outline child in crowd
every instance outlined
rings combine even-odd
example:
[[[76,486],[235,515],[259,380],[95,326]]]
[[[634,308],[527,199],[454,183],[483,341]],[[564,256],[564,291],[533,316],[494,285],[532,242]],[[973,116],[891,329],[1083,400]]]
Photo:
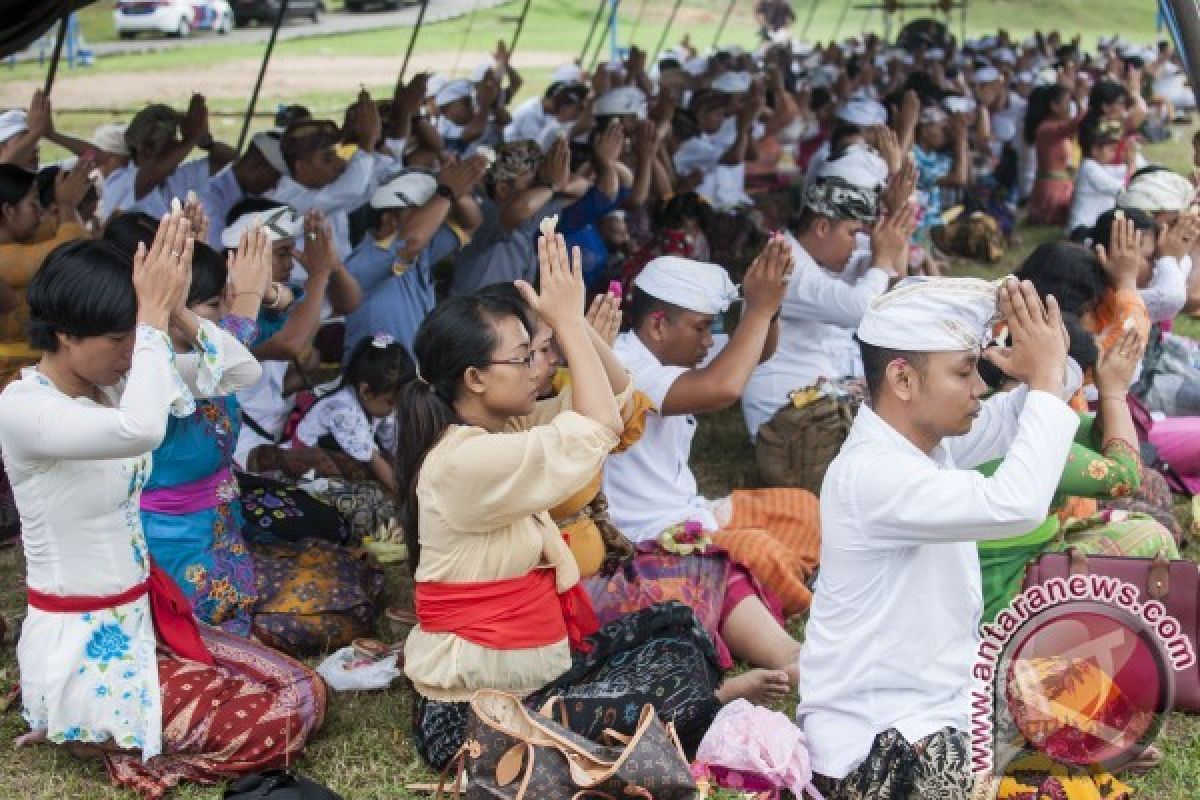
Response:
[[[1066,228],[1066,232],[1070,235],[1080,228],[1091,228],[1101,214],[1115,206],[1117,196],[1134,170],[1138,151],[1133,147],[1128,148],[1126,163],[1113,164],[1123,135],[1120,123],[1101,122],[1094,127],[1081,130],[1080,137],[1084,158],[1075,179],[1074,192]]]
[[[381,334],[373,337],[365,337],[356,345],[339,383],[310,409],[297,427],[295,441],[299,444],[342,452],[365,465],[376,479],[391,491],[395,491],[393,461],[397,444],[396,397],[400,389],[416,377],[415,366],[407,351],[390,336]]]

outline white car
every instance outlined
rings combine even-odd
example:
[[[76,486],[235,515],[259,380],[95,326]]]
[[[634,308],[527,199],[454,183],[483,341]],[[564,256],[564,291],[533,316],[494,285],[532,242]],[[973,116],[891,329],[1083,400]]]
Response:
[[[233,11],[227,0],[119,0],[114,13],[115,28],[120,38],[133,38],[136,34],[144,32],[185,37],[198,30],[211,30],[223,35],[233,30],[235,26]]]

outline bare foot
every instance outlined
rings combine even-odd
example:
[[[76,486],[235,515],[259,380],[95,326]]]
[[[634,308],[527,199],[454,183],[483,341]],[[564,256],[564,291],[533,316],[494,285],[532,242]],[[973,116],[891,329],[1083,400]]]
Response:
[[[47,735],[45,730],[37,730],[19,736],[15,739],[14,746],[18,748],[46,741]]]
[[[785,699],[790,692],[788,672],[780,670],[753,669],[744,673],[727,678],[715,692],[720,703],[725,704],[739,698],[743,698],[756,705],[770,706]]]

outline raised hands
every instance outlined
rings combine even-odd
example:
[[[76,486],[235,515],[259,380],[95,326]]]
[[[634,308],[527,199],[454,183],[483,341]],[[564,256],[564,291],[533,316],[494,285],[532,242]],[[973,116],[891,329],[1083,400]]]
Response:
[[[209,124],[209,114],[204,96],[195,92],[191,97],[188,108],[180,124],[180,134],[185,142],[199,145],[212,140]]]
[[[54,195],[59,211],[60,220],[64,219],[64,212],[77,212],[79,207],[92,185],[90,177],[94,164],[91,154],[84,154],[70,170],[60,170],[55,177]]]
[[[476,155],[469,158],[446,164],[438,174],[438,182],[450,189],[456,199],[468,194],[482,180],[488,169],[486,158],[480,155]]]
[[[772,236],[765,248],[746,271],[742,284],[742,289],[746,313],[764,313],[772,317],[780,309],[794,265],[793,255],[788,240],[777,234]]]
[[[1200,215],[1189,213],[1184,213],[1159,236],[1156,257],[1172,257],[1178,259],[1189,253],[1200,232]]]
[[[538,168],[538,176],[557,193],[563,190],[570,179],[570,155],[569,146],[565,138],[559,138],[551,146]]]
[[[27,114],[26,125],[30,133],[40,138],[44,137],[53,132],[52,106],[49,97],[39,88],[33,93]]]
[[[182,213],[190,222],[193,236],[196,240],[203,241],[207,240],[210,227],[210,220],[203,205],[192,191],[189,195],[182,209]]]
[[[529,306],[556,332],[577,323],[583,322],[585,293],[581,250],[573,247],[569,257],[565,240],[560,233],[553,236],[541,236],[538,240],[539,278],[540,290],[536,291],[526,281],[517,281],[515,285]]]
[[[1108,250],[1101,243],[1095,246],[1096,253],[1104,271],[1116,289],[1136,289],[1138,275],[1145,259],[1142,253],[1142,232],[1137,230],[1133,220],[1122,217],[1113,220]]]
[[[888,175],[895,175],[901,168],[906,159],[898,138],[894,131],[885,125],[869,127],[865,132],[865,139],[880,155],[888,167]]]
[[[353,117],[355,132],[355,140],[361,150],[372,152],[377,146],[382,136],[382,123],[378,107],[364,87],[360,92],[354,107]]]
[[[998,307],[1009,330],[1012,346],[989,348],[983,352],[983,357],[1009,376],[1033,389],[1060,395],[1063,387],[1069,338],[1062,320],[1058,304],[1053,295],[1048,295],[1044,304],[1031,282],[1009,277],[998,290]]]
[[[609,124],[607,128],[597,136],[593,148],[594,160],[601,166],[610,167],[615,164],[620,156],[625,140],[623,128],[619,120],[614,119]]]
[[[172,317],[185,307],[191,280],[191,267],[194,238],[190,235],[191,225],[181,212],[174,212],[164,217],[149,248],[140,242],[134,256],[132,279],[138,306],[137,321],[166,332]]]
[[[306,213],[304,219],[305,241],[303,250],[296,249],[295,257],[311,278],[330,275],[340,263],[335,243],[331,225],[319,210],[314,209]]]
[[[914,163],[909,158],[904,158],[898,171],[892,174],[880,201],[888,214],[895,214],[908,205],[915,190],[918,178],[918,173]]]
[[[873,226],[870,236],[874,264],[895,278],[903,277],[907,273],[909,261],[909,246],[912,235],[916,228],[916,210],[912,203],[903,202],[897,211],[880,217]]]
[[[607,292],[594,298],[586,315],[586,320],[605,343],[611,347],[614,343],[619,332],[622,319],[621,304],[620,298]]]
[[[237,249],[227,255],[228,275],[228,291],[235,301],[239,295],[254,295],[261,299],[265,293],[271,277],[272,249],[270,240],[264,228],[256,225],[242,233]]]
[[[1113,346],[1101,352],[1095,368],[1095,383],[1100,395],[1118,395],[1123,397],[1128,391],[1133,381],[1133,377],[1144,351],[1145,343],[1137,329],[1126,330]]]

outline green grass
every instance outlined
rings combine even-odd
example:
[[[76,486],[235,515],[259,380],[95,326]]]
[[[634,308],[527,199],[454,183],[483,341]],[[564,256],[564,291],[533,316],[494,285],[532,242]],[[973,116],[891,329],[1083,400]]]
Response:
[[[325,726],[299,767],[339,791],[349,800],[368,800],[414,796],[404,788],[410,783],[430,781],[408,741],[412,692],[400,686],[385,692],[334,696]],[[1086,41],[1115,30],[1135,40],[1153,37],[1153,4],[1145,0],[998,1],[972,4],[970,30],[981,33],[1007,24],[1014,35],[1025,35],[1033,25],[1082,31]],[[116,800],[133,796],[111,788],[99,763],[78,761],[58,748],[43,746],[5,753],[0,770],[0,798]],[[703,418],[692,459],[702,492],[711,497],[758,484],[753,452],[737,408]],[[1174,713],[1158,739],[1167,759],[1154,773],[1132,781],[1141,798],[1152,800],[1194,800],[1200,773],[1200,718]],[[595,6],[591,1],[536,0],[520,48],[578,54]],[[93,70],[117,80],[135,80],[142,71],[173,70],[182,74],[195,63],[259,57],[261,45],[227,45],[214,38],[211,47],[101,60]],[[303,55],[395,55],[398,67],[407,31],[389,30],[281,42],[276,53]],[[0,611],[10,624],[8,642],[0,647],[0,683],[17,678],[12,630],[23,613],[23,563],[18,549],[0,550]],[[512,31],[515,3],[479,15],[465,49],[481,52]],[[985,269],[962,263],[954,264],[960,273],[996,276],[1015,269],[1033,247],[1059,234],[1049,229],[1025,229],[1022,245],[1011,250],[1000,265]],[[457,20],[423,29],[414,62],[419,69],[421,54],[459,50],[465,21]],[[1186,133],[1181,130],[1173,141],[1147,149],[1150,157],[1185,172],[1191,158]],[[722,2],[688,3],[687,7],[707,6],[712,18],[676,26],[672,42],[686,31],[701,46],[711,42]],[[83,11],[84,32],[92,42],[111,37],[111,3],[101,3]],[[356,86],[343,93],[304,93],[287,99],[331,113],[350,100]],[[667,3],[655,2],[635,42],[653,48]],[[70,133],[88,133],[108,116],[94,114],[61,114],[60,126]],[[726,41],[750,45],[755,40],[752,24],[744,10],[732,21]],[[819,8],[812,31],[822,37],[832,32],[841,4],[826,2]],[[18,712],[0,715],[0,747],[25,729]],[[187,786],[171,795],[184,800],[214,800],[222,795],[218,789]],[[403,568],[388,569],[390,594],[402,598],[412,589]],[[864,14],[851,11],[842,33],[880,28],[878,14],[864,27]],[[214,133],[230,142],[236,138],[237,121],[214,114]],[[246,98],[209,98],[213,112],[242,111]],[[394,78],[391,74],[362,76],[369,89],[386,92]],[[37,79],[43,71],[35,65],[22,65],[6,74],[12,79]],[[548,70],[527,70],[527,92],[544,85]],[[1177,330],[1200,338],[1200,321],[1181,318]],[[625,31],[638,10],[639,0],[625,2]],[[275,99],[267,92],[259,110],[271,110]],[[1196,544],[1186,555],[1197,559]],[[50,147],[44,157],[58,157]]]

